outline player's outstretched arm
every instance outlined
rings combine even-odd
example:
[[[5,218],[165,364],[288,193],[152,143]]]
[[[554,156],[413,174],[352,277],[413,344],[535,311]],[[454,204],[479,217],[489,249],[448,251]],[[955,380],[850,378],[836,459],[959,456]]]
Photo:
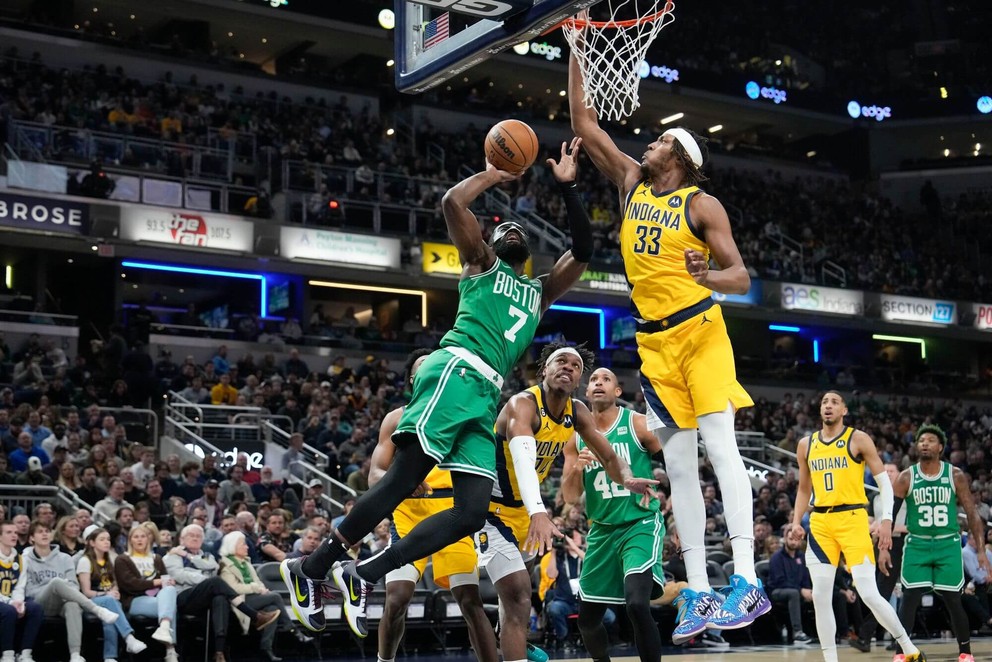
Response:
[[[570,144],[562,143],[560,161],[548,158],[547,163],[551,168],[552,173],[559,186],[565,205],[572,243],[571,249],[565,252],[556,263],[549,274],[543,276],[542,301],[542,313],[569,290],[580,278],[592,256],[593,248],[593,239],[590,221],[576,184],[577,162],[582,143],[582,138],[573,138]]]
[[[575,504],[579,502],[584,491],[583,478],[584,468],[595,461],[595,457],[586,448],[580,453],[577,447],[576,437],[573,433],[572,437],[563,448],[564,464],[561,485],[562,494],[566,503]]]
[[[582,72],[575,54],[569,54],[568,92],[569,108],[572,129],[574,133],[585,141],[587,151],[595,166],[619,188],[622,198],[640,180],[640,166],[635,160],[621,151],[607,133],[599,125],[595,109],[585,108]]]
[[[636,494],[647,495],[651,498],[657,498],[657,494],[653,488],[659,481],[646,477],[634,477],[626,460],[616,454],[609,442],[605,437],[596,427],[594,418],[586,405],[579,401],[574,401],[575,429],[596,456],[612,481],[625,487]]]
[[[551,549],[553,537],[561,538],[563,535],[551,520],[544,505],[540,490],[540,483],[536,469],[537,455],[534,434],[538,419],[536,402],[530,394],[520,393],[510,399],[504,409],[506,417],[505,438],[509,440],[509,447],[521,500],[530,517],[528,536],[523,545],[524,551],[534,551],[541,555]]]
[[[685,249],[685,257],[686,269],[696,282],[713,291],[724,294],[746,294],[750,288],[750,278],[732,234],[729,218],[725,209],[715,197],[704,194],[694,195],[690,204],[689,216],[703,236],[713,257],[719,266],[720,270],[711,270],[704,254],[691,249]]]
[[[979,544],[978,562],[980,567],[984,568],[987,573],[992,573],[988,557],[983,551],[981,541],[985,540],[984,526],[978,510],[976,501],[971,490],[970,480],[968,475],[957,467],[953,467],[952,471],[955,489],[958,500],[967,515],[969,533]],[[956,517],[956,513],[951,513],[951,517]]]
[[[486,170],[471,176],[457,184],[446,192],[442,200],[442,207],[450,238],[458,250],[463,265],[467,268],[486,270],[491,267],[496,258],[492,248],[486,244],[477,218],[470,208],[475,199],[485,191],[495,185],[518,178],[521,174],[513,174],[497,169],[487,162]]]
[[[878,536],[878,550],[885,551],[891,549],[891,539],[894,504],[894,488],[890,479],[884,468],[884,464],[878,454],[877,448],[872,438],[863,431],[855,430],[851,437],[850,444],[851,454],[855,457],[860,456],[869,469],[879,488],[881,500],[881,513],[876,515],[879,525],[877,530]]]
[[[812,486],[807,457],[810,438],[806,436],[798,442],[796,451],[799,470],[799,480],[797,488],[793,519],[788,535],[795,540],[800,540],[806,535],[801,522],[808,509],[812,491]]]

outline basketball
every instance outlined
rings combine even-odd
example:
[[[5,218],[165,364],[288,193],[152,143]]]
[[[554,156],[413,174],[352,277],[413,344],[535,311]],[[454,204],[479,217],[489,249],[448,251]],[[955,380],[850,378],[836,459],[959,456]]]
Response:
[[[513,119],[508,119],[498,123],[491,128],[485,140],[485,158],[498,169],[516,174],[522,172],[532,165],[538,155],[539,147],[536,135],[532,129],[526,123]]]

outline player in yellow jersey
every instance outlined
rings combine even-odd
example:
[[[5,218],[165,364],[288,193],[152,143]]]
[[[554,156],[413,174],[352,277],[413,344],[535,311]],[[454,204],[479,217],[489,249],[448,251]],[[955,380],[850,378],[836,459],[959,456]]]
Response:
[[[484,566],[495,585],[501,603],[500,648],[506,662],[525,660],[532,588],[524,554],[541,556],[551,548],[552,538],[563,536],[550,519],[540,493],[540,485],[567,444],[577,432],[596,455],[612,480],[638,494],[655,494],[651,487],[658,481],[633,477],[627,462],[616,454],[607,440],[597,429],[594,418],[586,405],[572,397],[587,369],[591,369],[594,355],[582,346],[574,347],[561,343],[550,343],[543,348],[539,360],[541,383],[512,396],[498,416],[495,428],[497,445],[497,473],[485,526],[476,536],[480,565]]]
[[[828,391],[821,397],[820,412],[822,425],[820,430],[800,440],[796,451],[800,474],[792,525],[787,535],[798,545],[806,534],[801,523],[808,508],[812,506],[806,562],[811,576],[817,632],[825,662],[837,662],[836,625],[832,604],[835,574],[842,554],[850,571],[859,594],[879,622],[901,645],[907,662],[925,662],[925,656],[913,644],[892,606],[880,595],[875,579],[875,560],[869,528],[864,480],[865,465],[871,470],[881,495],[881,513],[876,513],[880,556],[890,550],[894,500],[893,486],[871,437],[862,431],[844,425],[844,417],[848,412],[843,396],[835,391]],[[881,572],[889,574],[885,563],[878,566]]]
[[[720,307],[711,294],[745,294],[751,281],[733,237],[728,215],[718,200],[700,189],[706,153],[702,140],[686,128],[669,129],[649,145],[640,162],[623,153],[598,123],[595,112],[585,106],[581,71],[574,54],[570,57],[568,94],[572,128],[595,164],[618,188],[622,212],[620,240],[641,363],[640,380],[647,405],[648,427],[662,443],[676,524],[680,534],[689,587],[678,597],[679,622],[673,633],[673,643],[686,642],[707,628],[726,629],[742,628],[772,608],[755,574],[753,548],[753,503],[750,483],[736,441],[733,418],[737,409],[752,406],[754,402],[737,381],[733,353]],[[735,573],[730,579],[732,590],[721,606],[709,583],[705,553],[705,508],[698,477],[698,437],[700,433],[717,478],[732,547]],[[708,267],[711,257],[721,268]]]
[[[449,589],[456,599],[467,624],[472,647],[482,662],[497,662],[495,634],[484,610],[479,588],[478,559],[472,537],[466,537],[432,554],[434,582]],[[386,599],[378,630],[378,662],[392,662],[404,633],[407,608],[412,599],[417,581],[421,578],[428,560],[424,558],[390,572],[385,576]],[[393,511],[393,541],[401,538],[423,519],[453,507],[453,487],[450,472],[434,467],[414,493]],[[369,476],[370,486],[378,482],[392,463],[396,448],[391,438],[402,416],[403,408],[397,408],[387,414],[380,425],[378,442],[371,459],[372,467]],[[405,383],[412,386],[413,377],[431,350],[419,348],[410,354],[406,362]]]

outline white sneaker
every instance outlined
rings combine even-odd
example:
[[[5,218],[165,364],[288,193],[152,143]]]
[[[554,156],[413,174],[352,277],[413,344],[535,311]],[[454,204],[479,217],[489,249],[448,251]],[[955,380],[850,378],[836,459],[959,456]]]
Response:
[[[179,658],[174,648],[168,648],[166,651],[164,659],[165,659],[165,662],[179,662]]]
[[[119,615],[117,612],[98,606],[93,613],[98,619],[104,623],[109,624],[115,623],[118,619]]]
[[[132,634],[125,639],[126,649],[128,653],[135,654],[140,653],[147,649],[147,644],[141,641]]]
[[[168,646],[174,643],[172,636],[171,629],[169,626],[163,623],[152,633],[151,638]]]
[[[113,658],[105,658],[103,662],[117,662],[117,660]]]
[[[70,656],[69,662],[86,662],[85,658],[83,657],[78,653],[75,653]]]
[[[15,652],[12,650],[8,650],[3,652],[1,657],[0,655],[0,662],[15,662]]]
[[[32,655],[32,651],[29,649],[24,649],[18,657],[19,662],[35,662]]]

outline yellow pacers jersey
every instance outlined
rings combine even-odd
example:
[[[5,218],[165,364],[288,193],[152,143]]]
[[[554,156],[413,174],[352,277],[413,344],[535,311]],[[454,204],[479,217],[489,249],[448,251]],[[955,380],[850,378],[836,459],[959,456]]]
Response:
[[[533,394],[536,401],[541,428],[535,434],[537,456],[535,468],[540,482],[546,478],[554,462],[574,432],[574,417],[573,400],[569,398],[560,419],[555,419],[546,408],[543,386],[537,385],[525,391]],[[497,434],[497,479],[493,487],[492,502],[512,507],[522,507],[523,503],[521,499],[508,440],[503,436]]]
[[[430,472],[424,480],[432,490],[449,489],[453,489],[451,476],[451,472],[435,466]]]
[[[21,555],[14,553],[11,558],[7,559],[0,558],[0,595],[10,599],[14,587],[17,583],[23,565]]]
[[[866,504],[867,500],[864,485],[864,459],[855,459],[851,453],[850,442],[855,428],[845,427],[841,434],[830,440],[822,440],[821,431],[814,432],[810,438],[807,458],[812,484],[812,506],[819,507]]]
[[[701,191],[696,186],[660,193],[654,193],[649,182],[642,181],[628,194],[620,236],[621,250],[627,279],[630,286],[631,313],[636,318],[648,321],[660,320],[712,296],[710,290],[696,283],[685,269],[684,249],[691,248],[709,256],[709,248],[690,219],[689,208],[692,197]]]

